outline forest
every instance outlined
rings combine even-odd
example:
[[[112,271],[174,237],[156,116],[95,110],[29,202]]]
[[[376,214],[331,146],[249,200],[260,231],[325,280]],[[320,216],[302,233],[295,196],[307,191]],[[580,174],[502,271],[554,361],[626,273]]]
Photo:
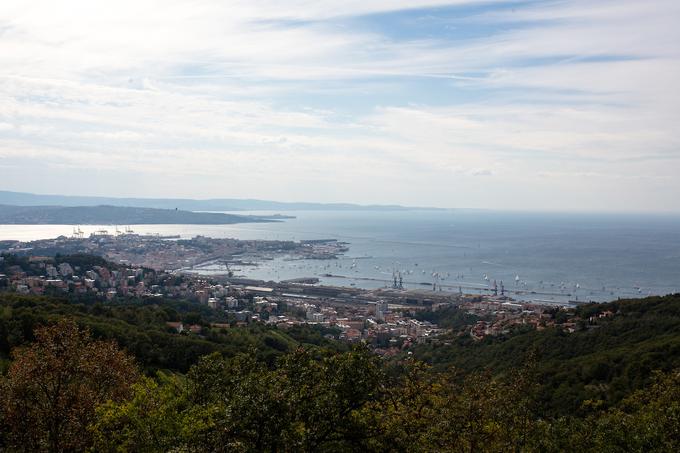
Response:
[[[0,356],[3,362],[0,383],[0,450],[5,451],[454,451],[679,451],[680,435],[680,295],[589,305],[578,308],[584,326],[570,335],[556,329],[517,331],[503,337],[476,342],[455,336],[437,345],[421,345],[397,358],[383,359],[361,345],[349,346],[324,337],[324,332],[310,327],[282,330],[262,325],[211,329],[211,310],[195,303],[159,300],[109,304],[55,298],[0,294]],[[181,319],[204,325],[201,335],[178,335],[164,323]],[[596,329],[587,321],[596,317]],[[614,315],[600,318],[607,311]]]

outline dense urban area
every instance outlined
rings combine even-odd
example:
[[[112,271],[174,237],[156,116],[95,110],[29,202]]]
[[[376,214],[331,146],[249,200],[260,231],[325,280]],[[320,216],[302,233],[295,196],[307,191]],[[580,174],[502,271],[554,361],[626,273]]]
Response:
[[[279,282],[267,282],[234,277],[228,267],[284,254],[300,258],[333,259],[347,250],[346,245],[335,240],[293,241],[250,241],[199,237],[184,241],[175,237],[145,236],[122,232],[116,235],[103,231],[86,238],[76,232],[75,236],[23,243],[15,241],[0,242],[0,249],[5,251],[0,258],[0,288],[27,295],[65,295],[88,296],[98,300],[111,302],[126,298],[169,298],[193,301],[224,314],[228,323],[215,323],[223,327],[259,322],[285,328],[303,324],[316,325],[337,331],[331,337],[352,343],[365,342],[381,354],[393,355],[418,343],[438,343],[443,334],[467,335],[476,340],[509,333],[514,329],[531,327],[538,330],[556,326],[568,333],[597,324],[595,319],[581,319],[569,307],[515,301],[504,295],[468,295],[419,289],[388,288],[371,290],[317,285],[313,278]],[[225,276],[207,277],[183,271],[203,263],[217,261],[225,265]],[[463,315],[454,326],[441,327],[437,324],[438,314],[453,309]],[[202,326],[168,322],[179,333],[189,332],[200,335]]]

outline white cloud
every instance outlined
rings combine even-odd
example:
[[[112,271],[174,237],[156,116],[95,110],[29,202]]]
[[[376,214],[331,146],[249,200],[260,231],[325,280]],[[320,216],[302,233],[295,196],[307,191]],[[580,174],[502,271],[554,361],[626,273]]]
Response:
[[[95,192],[107,193],[124,170],[156,182],[162,192],[168,189],[162,178],[169,175],[181,183],[169,186],[183,196],[241,196],[300,199],[307,195],[329,200],[502,207],[547,207],[559,200],[563,207],[617,208],[632,200],[639,200],[636,209],[679,209],[680,182],[671,177],[680,164],[680,140],[675,129],[680,119],[680,6],[676,1],[574,1],[529,3],[463,18],[448,17],[453,26],[465,22],[493,28],[484,36],[458,39],[435,34],[410,38],[352,25],[351,16],[443,5],[480,5],[471,1],[354,1],[222,2],[200,1],[44,2],[7,0],[0,3],[0,157],[7,168],[53,168],[55,179],[76,170],[105,172]],[[414,83],[423,91],[445,90],[439,103],[409,92]],[[30,190],[31,177],[4,179],[13,189]],[[350,109],[336,107],[354,98],[359,105]],[[143,185],[150,195],[164,195],[153,191],[153,183]],[[587,190],[599,191],[600,197],[586,197]],[[380,92],[379,101],[361,103]],[[329,185],[312,192],[309,186]],[[428,78],[439,82],[428,88]]]

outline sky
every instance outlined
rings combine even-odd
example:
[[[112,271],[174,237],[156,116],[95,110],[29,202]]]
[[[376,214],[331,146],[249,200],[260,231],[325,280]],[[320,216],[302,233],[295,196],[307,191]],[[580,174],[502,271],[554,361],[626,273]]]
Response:
[[[632,211],[680,211],[680,3],[676,0],[569,0],[547,1],[398,0],[70,1],[1,0],[0,5],[0,190],[77,195],[208,198],[254,198],[284,201],[349,202],[525,210]]]

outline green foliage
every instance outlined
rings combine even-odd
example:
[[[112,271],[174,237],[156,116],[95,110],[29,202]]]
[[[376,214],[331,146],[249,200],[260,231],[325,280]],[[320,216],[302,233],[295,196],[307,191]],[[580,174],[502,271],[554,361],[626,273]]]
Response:
[[[28,257],[24,256],[17,256],[16,254],[2,253],[0,256],[4,259],[0,260],[0,273],[5,274],[9,274],[13,268],[17,268],[24,272],[30,276],[34,275],[38,275],[37,269],[34,269],[30,262]]]
[[[30,451],[81,451],[92,443],[85,430],[93,418],[96,407],[107,401],[121,401],[130,396],[130,387],[139,377],[133,358],[118,349],[114,342],[92,341],[89,332],[79,329],[73,321],[61,320],[56,324],[39,328],[36,332],[36,342],[26,347],[13,350],[13,360],[6,377],[0,380],[0,418],[3,429],[0,435],[0,441],[5,441],[9,447]]]
[[[570,334],[554,327],[540,331],[528,331],[516,332],[508,337],[488,338],[481,342],[475,342],[467,337],[451,339],[450,344],[416,346],[414,355],[441,370],[454,366],[467,372],[488,368],[495,374],[501,374],[519,366],[528,355],[535,351],[541,354],[537,369],[542,384],[539,390],[539,399],[547,414],[587,414],[588,408],[582,405],[587,400],[598,400],[607,407],[615,405],[632,392],[650,383],[653,369],[667,371],[680,367],[680,295],[667,296],[590,305],[579,308],[577,314],[588,323],[588,328]],[[590,325],[589,318],[606,311],[614,312],[615,316],[598,318]]]
[[[233,356],[246,351],[255,351],[259,360],[272,365],[278,356],[295,349],[301,342],[274,327],[257,324],[246,327],[223,329],[209,327],[211,321],[223,321],[219,314],[205,306],[192,302],[153,299],[131,302],[104,304],[89,300],[79,301],[49,297],[23,296],[0,292],[0,359],[9,357],[10,349],[33,341],[33,328],[64,316],[74,319],[79,325],[89,328],[95,338],[115,340],[119,345],[133,354],[147,371],[164,369],[185,372],[203,356],[216,352],[224,356]],[[198,321],[204,325],[204,335],[178,334],[166,325],[166,321],[175,321],[179,318],[191,322]],[[319,337],[316,331],[300,328],[293,331],[299,338],[326,348],[343,347],[338,344]]]
[[[107,452],[162,452],[171,450],[185,439],[187,441],[194,437],[195,430],[203,430],[196,417],[190,417],[185,413],[189,407],[184,380],[178,376],[159,373],[155,379],[145,378],[133,387],[133,397],[121,403],[107,402],[98,408],[96,418],[88,430],[93,437],[93,451]]]
[[[516,333],[506,338],[476,342],[461,338],[450,346],[419,347],[416,354],[430,358],[434,367],[416,359],[385,361],[363,347],[333,347],[326,330],[297,328],[285,332],[258,324],[246,328],[210,329],[209,314],[196,309],[205,325],[205,337],[168,333],[164,328],[167,319],[183,318],[196,308],[193,304],[176,303],[100,304],[32,297],[0,296],[0,342],[18,358],[35,337],[34,326],[66,315],[91,328],[94,337],[114,339],[136,355],[149,371],[167,367],[175,372],[155,371],[133,384],[130,378],[107,398],[86,398],[87,411],[77,412],[69,419],[78,421],[83,435],[74,438],[72,429],[55,443],[70,451],[139,452],[189,451],[402,452],[555,452],[568,451],[601,452],[663,452],[680,450],[680,367],[673,368],[677,358],[679,296],[581,307],[578,314],[592,327],[569,335],[556,329]],[[46,449],[48,431],[38,417],[28,418],[4,411],[0,420],[0,431],[24,434],[23,438],[0,435],[0,449]],[[85,357],[88,367],[77,366],[65,374],[68,382],[93,382],[75,379],[84,368],[103,373],[111,366],[107,354],[84,354],[81,340],[73,342],[64,357]],[[15,360],[7,378],[0,379],[0,389],[29,389],[34,379],[16,379],[36,368],[35,381],[56,367],[49,365],[33,368]],[[12,392],[13,408],[31,407],[38,391]],[[30,418],[32,431],[15,430]],[[617,313],[612,317],[596,317],[605,310]]]
[[[98,420],[91,428],[95,434],[97,451],[109,451],[123,447],[123,451],[167,451],[171,446],[183,450],[208,451],[352,451],[366,446],[368,439],[376,435],[371,417],[364,417],[361,411],[380,398],[382,372],[377,357],[364,349],[357,349],[347,353],[330,355],[317,360],[311,352],[300,349],[281,359],[275,368],[271,369],[256,361],[252,355],[242,355],[226,360],[214,354],[203,359],[191,369],[186,380],[161,376],[157,382],[147,380],[136,387],[133,398],[121,404],[110,403],[100,408]]]
[[[323,452],[376,451],[422,452],[441,451],[464,452],[539,452],[578,451],[598,452],[649,451],[677,451],[680,428],[680,373],[658,374],[653,386],[632,395],[619,407],[606,410],[598,409],[585,418],[565,417],[554,419],[543,417],[536,402],[537,381],[533,365],[529,364],[501,378],[482,372],[459,376],[454,373],[436,373],[420,362],[399,363],[396,368],[387,367],[366,350],[357,350],[317,358],[301,349],[281,359],[274,368],[265,367],[247,354],[228,359],[212,354],[191,369],[186,379],[164,375],[135,387],[135,396],[126,402],[102,406],[93,430],[96,451],[268,451]]]
[[[106,260],[105,258],[99,256],[88,254],[78,253],[76,254],[72,254],[66,255],[56,254],[54,258],[54,262],[57,266],[62,263],[67,263],[74,267],[78,267],[82,270],[90,270],[96,266],[105,267],[112,270],[121,269],[123,266],[117,264]]]
[[[428,310],[415,312],[415,318],[422,321],[428,321],[437,325],[442,328],[457,330],[468,325],[472,325],[480,319],[478,316],[469,314],[454,306],[449,306],[433,311]]]
[[[578,451],[609,452],[663,452],[678,451],[680,447],[680,369],[667,373],[655,372],[651,384],[627,397],[616,407],[604,411],[597,402],[588,401],[584,404],[590,407],[592,413],[585,418],[565,417],[549,422],[543,421],[539,424],[539,428],[533,448],[540,451],[557,452],[569,450]]]

